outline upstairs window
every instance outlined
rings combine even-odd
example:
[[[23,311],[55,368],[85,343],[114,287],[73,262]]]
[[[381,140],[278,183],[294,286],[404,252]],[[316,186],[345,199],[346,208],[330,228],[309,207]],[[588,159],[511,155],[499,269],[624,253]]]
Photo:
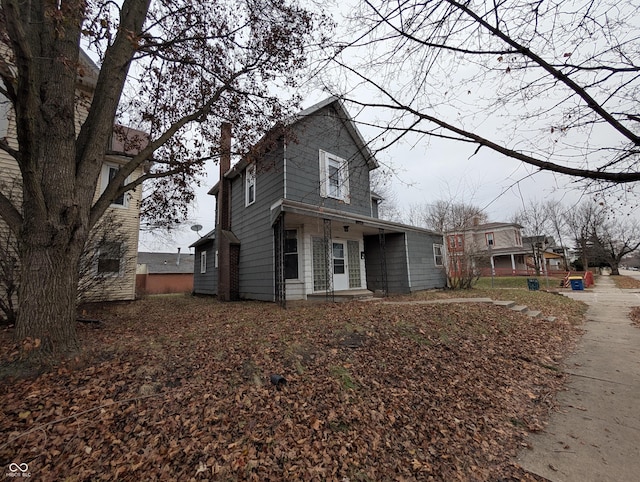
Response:
[[[321,150],[320,151],[319,159],[320,167],[320,197],[337,199],[345,203],[350,203],[349,180],[349,165],[347,160]]]
[[[112,180],[113,180],[119,171],[120,167],[114,164],[104,164],[103,166],[101,180],[101,191],[104,192],[104,191]],[[111,202],[112,206],[128,207],[128,197],[123,193]],[[125,179],[125,184],[127,181]]]
[[[494,233],[492,232],[488,232],[490,233],[485,233],[486,243],[487,246],[493,247],[495,243],[494,238]]]
[[[8,133],[9,118],[11,111],[12,107],[10,101],[2,94],[0,94],[0,138],[7,137]]]
[[[520,231],[517,228],[515,231],[515,245],[518,246],[522,246],[522,240]]]
[[[451,251],[458,251],[463,249],[464,247],[464,236],[460,234],[456,235],[451,235],[447,236],[448,246]]]
[[[245,205],[248,206],[254,203],[256,198],[256,168],[255,164],[250,164],[246,169],[246,175],[245,179],[246,183],[245,196]]]

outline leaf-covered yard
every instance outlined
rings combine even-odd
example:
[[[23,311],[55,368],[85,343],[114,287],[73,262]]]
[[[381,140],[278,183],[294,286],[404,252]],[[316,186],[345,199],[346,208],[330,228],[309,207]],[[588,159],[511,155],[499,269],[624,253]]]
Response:
[[[250,302],[222,304],[208,298],[170,297],[92,308],[86,316],[103,320],[102,326],[80,325],[85,350],[79,357],[35,378],[2,378],[0,466],[5,472],[10,463],[27,464],[35,480],[334,480],[343,481],[402,480],[539,480],[515,466],[511,458],[527,444],[527,432],[541,429],[564,378],[558,366],[579,332],[562,313],[554,324],[490,305],[386,305],[378,303],[302,304],[283,310],[272,304]],[[14,356],[9,331],[2,332],[2,362]],[[288,382],[278,389],[268,381],[271,374],[282,374]],[[562,298],[568,312],[581,312],[573,301]]]

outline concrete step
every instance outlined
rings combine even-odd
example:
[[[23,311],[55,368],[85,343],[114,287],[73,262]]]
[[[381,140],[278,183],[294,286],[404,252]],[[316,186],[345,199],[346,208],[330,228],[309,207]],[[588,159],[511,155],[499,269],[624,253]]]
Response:
[[[506,308],[511,308],[515,306],[516,304],[516,302],[512,301],[506,301],[496,300],[498,301],[493,301],[493,304],[497,306],[500,306]]]
[[[307,295],[307,301],[332,301],[336,302],[358,300],[366,300],[373,299],[373,292],[365,289],[361,289],[357,290],[350,290],[334,291],[332,295],[327,296],[324,292]]]
[[[528,311],[528,307],[524,305],[515,305],[509,308],[511,309],[511,310],[519,312],[523,312]]]
[[[536,310],[527,310],[526,312],[527,316],[534,318],[538,318],[541,314],[541,312]]]

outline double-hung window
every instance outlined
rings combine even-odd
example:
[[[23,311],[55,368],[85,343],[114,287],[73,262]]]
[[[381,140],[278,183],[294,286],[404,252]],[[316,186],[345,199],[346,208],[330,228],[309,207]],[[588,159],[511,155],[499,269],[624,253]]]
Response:
[[[122,264],[124,252],[124,245],[120,242],[106,242],[98,248],[97,259],[97,274],[103,276],[120,276],[122,273]]]
[[[443,246],[440,244],[434,244],[433,246],[434,260],[435,266],[440,267],[444,266],[443,259]]]
[[[101,180],[101,191],[103,192],[118,173],[119,169],[119,166],[112,164],[104,164],[103,166]],[[111,205],[114,206],[128,207],[128,197],[122,192],[116,199],[112,200]]]
[[[345,203],[350,203],[349,179],[349,165],[347,160],[330,153],[321,150],[319,151],[320,177],[320,197],[337,199]]]
[[[494,239],[494,233],[492,232],[487,232],[489,233],[485,233],[486,243],[486,245],[491,247],[494,246],[495,242]]]
[[[245,189],[245,205],[248,206],[254,203],[256,198],[256,165],[251,163],[246,169],[246,175],[245,180],[246,184]]]

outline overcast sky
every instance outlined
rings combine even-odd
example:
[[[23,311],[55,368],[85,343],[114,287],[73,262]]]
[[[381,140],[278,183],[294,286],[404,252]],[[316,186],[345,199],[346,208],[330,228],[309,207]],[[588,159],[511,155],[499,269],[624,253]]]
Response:
[[[532,202],[554,199],[562,202],[566,208],[570,209],[586,197],[580,183],[574,179],[547,172],[536,172],[533,168],[484,148],[475,153],[476,146],[442,139],[408,136],[405,140],[377,154],[377,158],[385,170],[391,172],[391,190],[395,192],[397,205],[401,211],[408,211],[411,205],[432,203],[438,200],[454,199],[483,208],[490,220],[508,222],[516,212]],[[206,194],[210,187],[218,181],[218,166],[211,163],[208,167],[207,177],[198,191],[192,217],[183,227],[168,237],[142,234],[139,249],[143,251],[157,251],[176,252],[179,246],[183,252],[188,252],[188,246],[199,238],[197,234],[189,229],[194,225],[202,225],[201,236],[214,228],[214,197]],[[379,121],[379,112],[360,112],[358,107],[347,103],[346,108],[355,119],[366,142],[375,139],[379,132],[367,124]],[[325,99],[329,95],[309,83],[303,93],[303,109]],[[510,125],[489,118],[489,122],[480,124],[484,135],[491,138]],[[374,95],[363,87],[349,89],[349,96],[353,98],[368,98]],[[466,83],[464,89],[455,93],[457,102],[467,93]],[[433,108],[441,111],[451,108],[446,101]],[[466,76],[465,66],[455,67],[460,76]],[[338,25],[346,25],[337,12],[334,16]],[[544,136],[541,142],[551,142],[551,136]],[[576,141],[575,151],[579,151],[581,141]],[[466,113],[457,113],[458,118],[465,119]],[[432,89],[438,89],[438,81],[434,80]],[[629,186],[633,192],[637,192],[636,186]],[[341,3],[343,12],[348,2]],[[467,100],[463,99],[456,108],[464,104]],[[567,145],[571,146],[571,139],[567,139]]]
[[[474,155],[475,147],[454,142],[436,139],[422,139],[414,147],[405,143],[396,145],[378,154],[382,169],[390,171],[391,189],[397,197],[398,208],[406,212],[411,205],[430,203],[440,200],[457,199],[483,208],[491,221],[509,222],[513,214],[532,201],[560,200],[568,208],[580,201],[583,192],[571,178],[539,171],[484,148]],[[202,226],[201,236],[214,228],[214,198],[206,193],[219,179],[218,165],[211,162],[207,170],[207,176],[198,192],[191,219],[180,229],[170,236],[141,234],[140,251],[155,251],[176,252],[179,246],[183,252],[188,252],[188,246],[199,238],[189,227],[198,224]],[[358,127],[367,141],[376,135],[376,131],[363,125]],[[316,93],[303,107],[308,107],[322,98],[323,93]]]

